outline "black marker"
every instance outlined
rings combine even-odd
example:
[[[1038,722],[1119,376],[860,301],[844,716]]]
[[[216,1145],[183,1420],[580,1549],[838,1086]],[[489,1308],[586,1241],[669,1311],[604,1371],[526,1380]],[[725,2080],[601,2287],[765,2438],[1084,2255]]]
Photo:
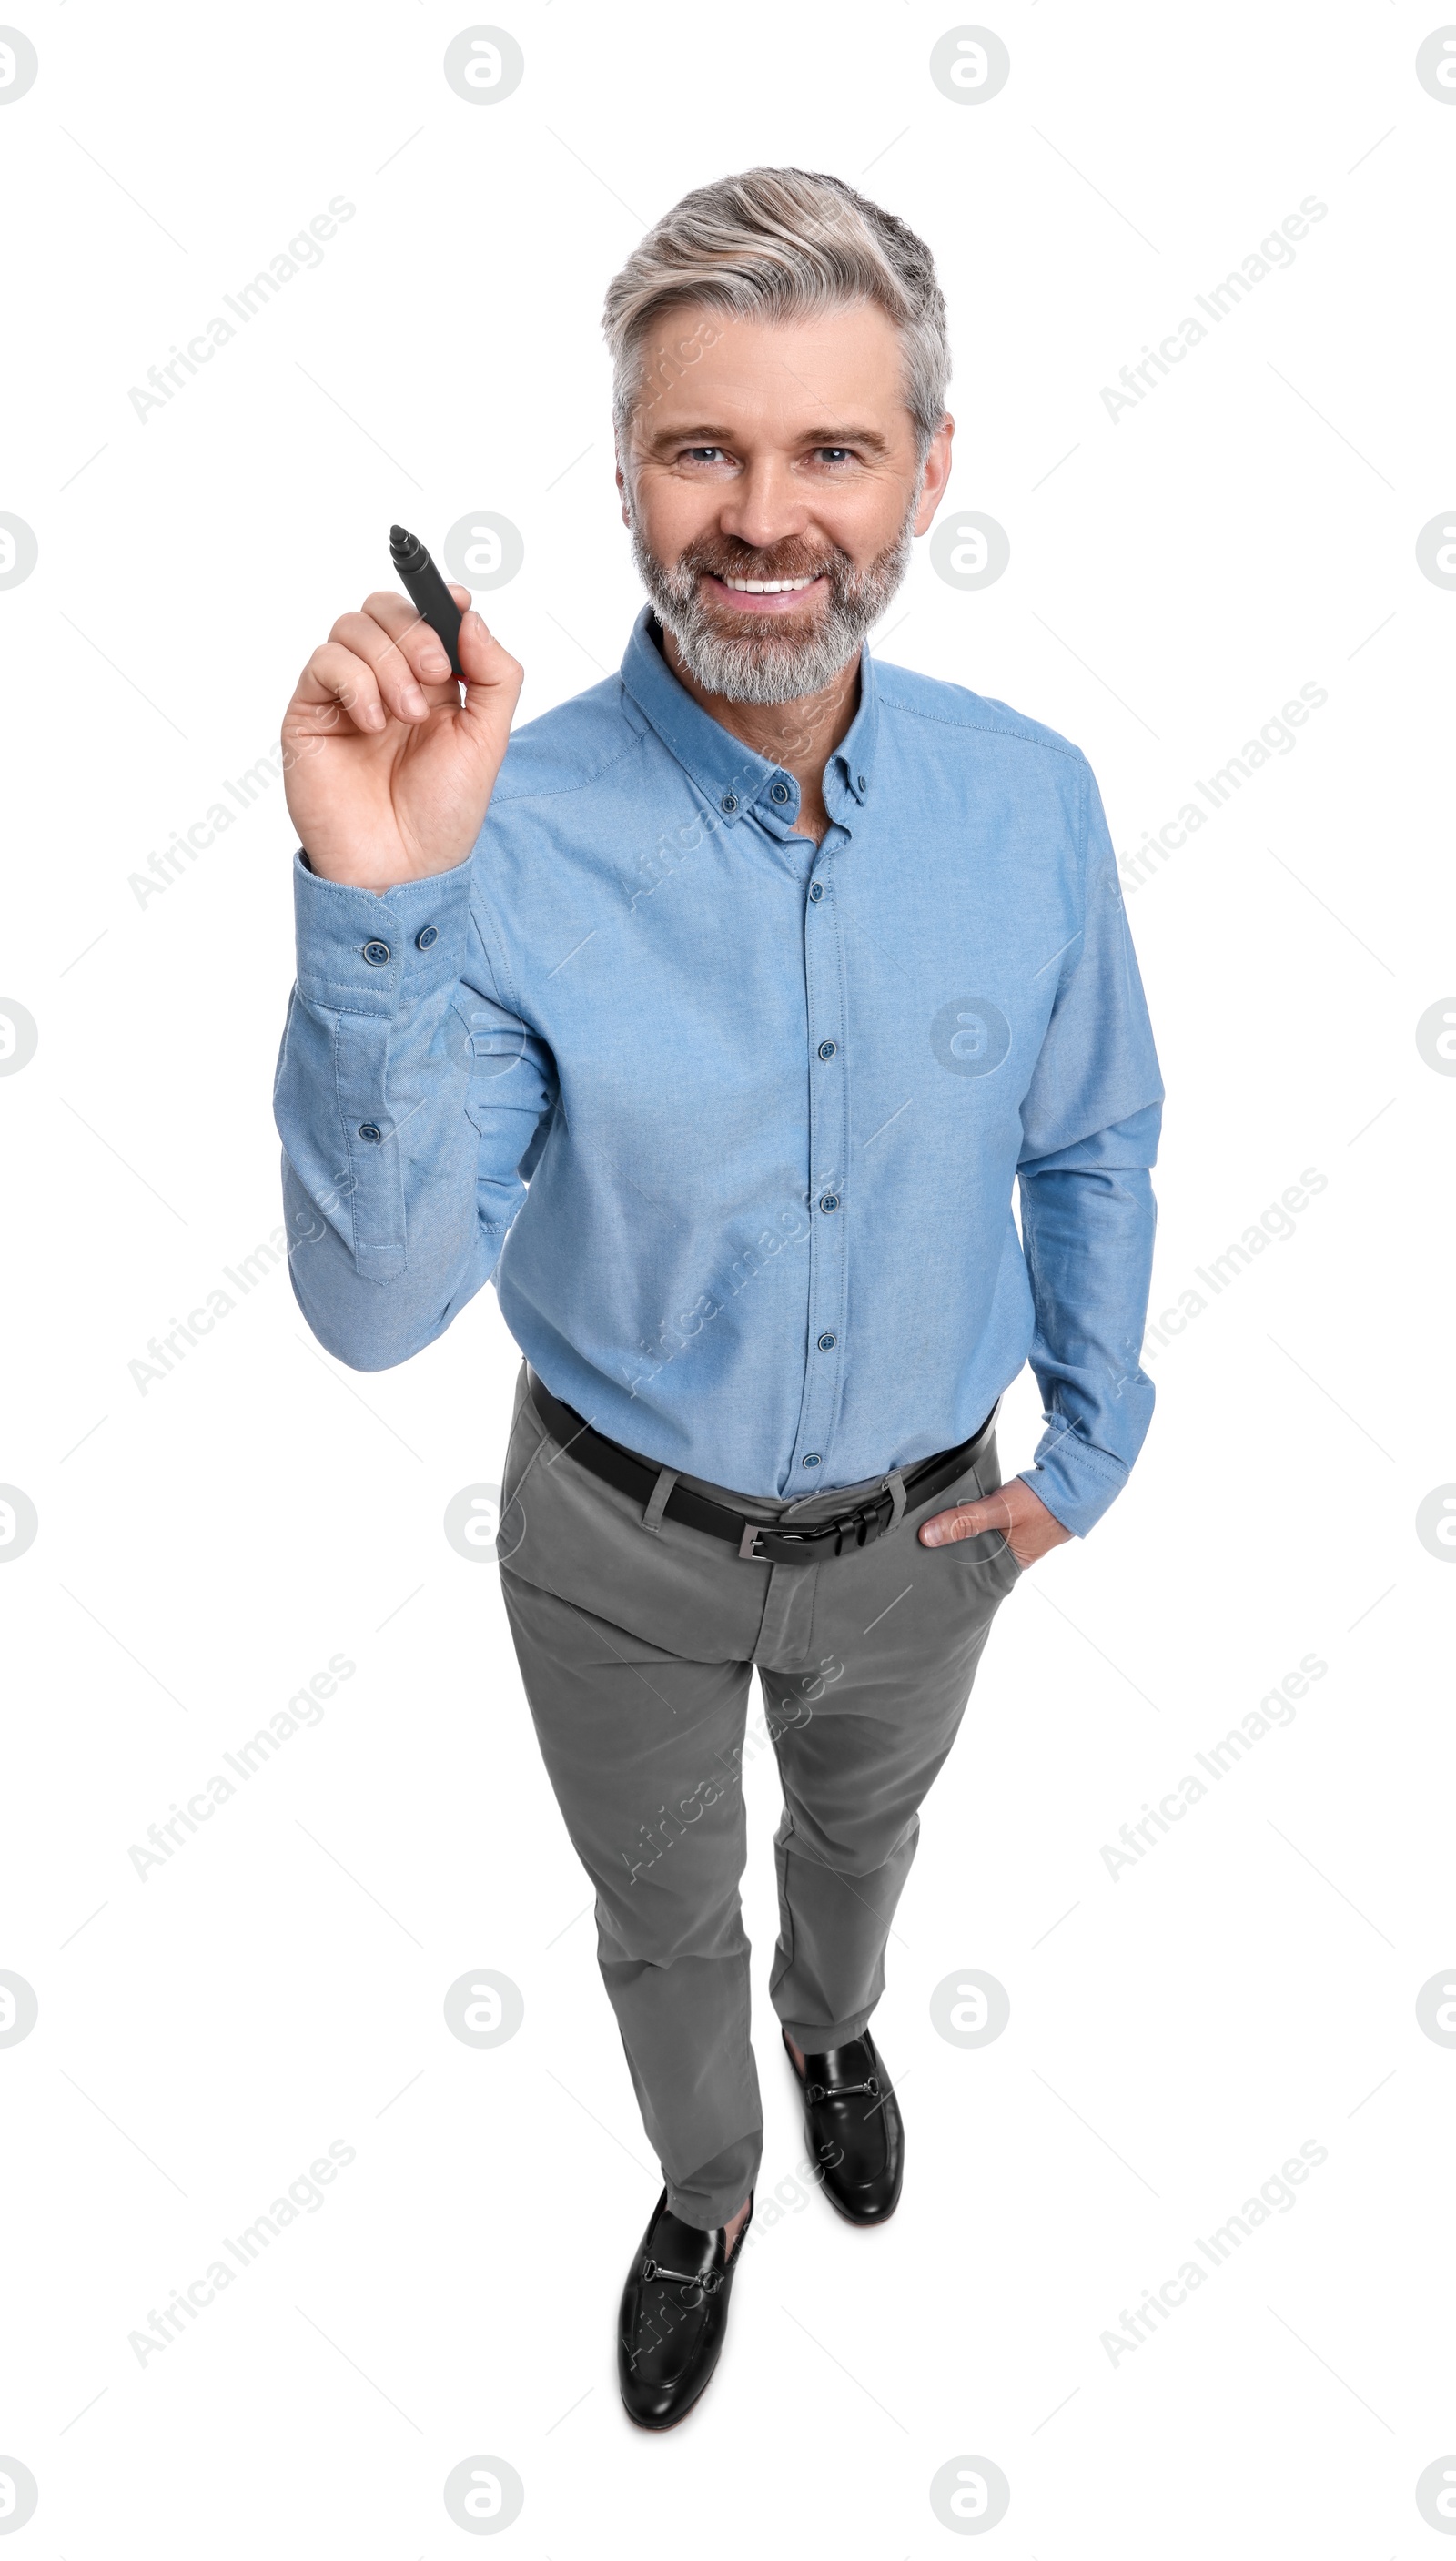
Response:
[[[391,530],[391,553],[393,565],[421,619],[433,629],[447,652],[455,675],[462,683],[467,681],[457,655],[457,639],[462,616],[427,550],[414,535],[396,524]]]

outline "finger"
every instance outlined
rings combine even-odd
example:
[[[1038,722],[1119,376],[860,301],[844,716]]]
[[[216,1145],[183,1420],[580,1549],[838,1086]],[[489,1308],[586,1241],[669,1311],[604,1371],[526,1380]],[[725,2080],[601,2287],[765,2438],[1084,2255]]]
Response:
[[[372,667],[380,695],[390,712],[403,721],[414,724],[425,719],[430,706],[409,655],[397,639],[369,612],[344,614],[336,621],[330,634],[331,641],[346,647]]]
[[[436,685],[453,675],[443,642],[410,599],[392,591],[379,591],[368,598],[360,610],[384,629],[420,679]]]
[[[363,732],[382,730],[387,720],[374,670],[364,659],[332,640],[315,649],[300,677],[290,712],[300,716],[304,725],[312,730],[337,719],[337,707],[342,705],[353,727]]]

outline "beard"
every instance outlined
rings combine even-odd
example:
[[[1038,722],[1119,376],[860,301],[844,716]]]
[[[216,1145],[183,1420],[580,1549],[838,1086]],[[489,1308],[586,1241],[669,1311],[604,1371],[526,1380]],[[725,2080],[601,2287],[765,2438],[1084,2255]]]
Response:
[[[673,635],[687,671],[705,690],[725,700],[764,706],[785,704],[823,690],[846,668],[900,586],[910,561],[914,500],[892,542],[862,570],[837,546],[824,551],[793,540],[762,551],[722,536],[706,535],[688,546],[677,563],[668,568],[650,552],[635,517],[631,529],[635,563],[659,620]],[[775,581],[825,575],[828,596],[770,619],[739,613],[703,596],[702,574]]]

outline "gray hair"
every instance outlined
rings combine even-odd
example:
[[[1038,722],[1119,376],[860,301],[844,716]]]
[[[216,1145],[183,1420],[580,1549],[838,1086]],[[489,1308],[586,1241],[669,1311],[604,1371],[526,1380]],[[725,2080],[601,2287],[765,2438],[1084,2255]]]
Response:
[[[608,286],[602,326],[614,363],[614,418],[624,461],[629,425],[646,390],[641,361],[642,344],[653,322],[670,308],[691,303],[735,316],[788,317],[859,301],[877,303],[897,327],[904,349],[904,396],[914,422],[921,459],[942,420],[950,365],[944,302],[929,250],[907,225],[833,175],[764,166],[692,191],[652,228]],[[658,369],[672,379],[672,357]]]

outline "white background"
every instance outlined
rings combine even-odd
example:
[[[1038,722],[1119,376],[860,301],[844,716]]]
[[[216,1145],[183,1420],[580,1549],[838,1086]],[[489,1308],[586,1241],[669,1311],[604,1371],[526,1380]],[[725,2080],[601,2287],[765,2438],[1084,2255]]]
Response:
[[[941,2464],[983,2454],[1013,2491],[989,2545],[1015,2561],[1297,2551],[1368,2561],[1439,2548],[1413,2485],[1456,2442],[1450,2387],[1452,2052],[1416,2026],[1417,1989],[1452,1962],[1448,1582],[1413,1530],[1420,1499],[1454,1476],[1446,1196],[1455,1084],[1417,1056],[1415,1021],[1451,988],[1449,664],[1456,600],[1417,569],[1416,534],[1450,502],[1450,167],[1456,118],[1413,75],[1435,15],[1401,0],[1193,10],[995,0],[1012,78],[981,106],[941,96],[926,66],[953,16],[921,5],[610,9],[511,0],[527,76],[510,99],[468,105],[440,74],[462,14],[426,5],[112,11],[63,0],[26,18],[41,77],[0,114],[11,383],[0,505],[35,529],[39,566],[0,598],[11,813],[3,987],[40,1025],[36,1059],[0,1086],[10,1226],[9,1386],[0,1472],[39,1507],[40,1536],[0,1579],[10,1635],[2,1963],[35,1985],[40,2022],[0,2058],[8,2140],[3,2443],[41,2488],[17,2552],[438,2560],[468,2546],[440,2498],[454,2464],[498,2455],[526,2484],[509,2547],[531,2556],[742,2549],[919,2557],[954,2548],[927,2495]],[[1085,748],[1128,855],[1307,682],[1329,703],[1128,901],[1169,1090],[1154,1309],[1209,1301],[1151,1360],[1159,1411],[1130,1488],[1095,1533],[1034,1569],[998,1619],[960,1744],[930,1800],[876,2031],[904,2092],[909,2176],[893,2227],[856,2235],[792,2180],[803,2142],[764,1991],[772,1936],[770,1760],[751,1763],[749,1913],[768,2125],[758,2223],[712,2395],[677,2436],[636,2436],[614,2392],[615,2297],[658,2186],[593,1960],[586,1891],[538,1763],[493,1574],[444,1542],[449,1496],[499,1474],[516,1357],[489,1291],[407,1368],[355,1379],[312,1346],[280,1269],[145,1395],[127,1366],[280,1219],[269,1088],[291,972],[290,833],[280,784],[145,906],[128,881],[265,752],[307,652],[387,572],[393,518],[433,542],[471,509],[520,526],[526,566],[486,610],[525,667],[528,718],[616,665],[639,598],[613,496],[601,291],[648,222],[693,184],[763,159],[861,178],[934,246],[952,311],[957,504],[1006,526],[1011,568],[984,593],[955,592],[921,554],[887,621],[890,657],[1010,701]],[[127,1853],[337,1651],[358,1664],[323,1716],[143,1883]],[[1098,395],[1310,194],[1329,208],[1296,256],[1115,426]],[[1297,1712],[1116,1882],[1099,1852],[1310,1651],[1329,1665]],[[325,256],[144,423],[127,396],[338,194],[357,207]],[[336,2139],[358,2157],[255,2266],[142,2368],[127,2340]],[[1100,2340],[1307,2140],[1329,2158],[1148,2341],[1113,2364]],[[489,2052],[448,2034],[445,1987],[483,1965],[521,1986],[525,2025]],[[979,2052],[935,2033],[930,1992],[969,1965],[1007,1985],[1011,2025]],[[1195,1277],[1311,1166],[1328,1186],[1216,1299]],[[1003,1408],[1003,1463],[1026,1464],[1040,1420],[1029,1377]]]

